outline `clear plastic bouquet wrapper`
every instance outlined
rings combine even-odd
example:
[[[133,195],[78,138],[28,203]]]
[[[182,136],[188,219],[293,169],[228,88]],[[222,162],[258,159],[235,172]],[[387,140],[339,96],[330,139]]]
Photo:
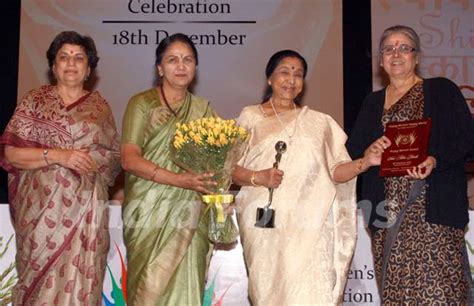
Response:
[[[242,155],[248,136],[247,130],[238,126],[234,120],[225,120],[214,117],[208,117],[181,124],[177,123],[175,134],[171,148],[172,157],[175,163],[185,170],[198,173],[212,172],[217,185],[208,187],[212,194],[202,196],[203,203],[207,204],[205,216],[208,220],[208,238],[215,243],[232,243],[238,238],[238,231],[231,215],[226,212],[226,208],[233,203],[233,195],[228,193],[231,182],[232,173],[237,162]]]

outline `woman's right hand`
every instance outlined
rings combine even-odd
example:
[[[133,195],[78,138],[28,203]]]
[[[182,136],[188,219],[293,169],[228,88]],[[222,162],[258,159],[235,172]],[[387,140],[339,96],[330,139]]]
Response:
[[[218,184],[211,178],[215,175],[212,173],[208,173],[198,174],[191,172],[185,172],[179,174],[179,187],[196,191],[205,194],[211,194],[212,192],[208,190],[209,186],[214,186]]]
[[[74,150],[76,149],[68,149],[64,150],[62,149],[58,150],[54,149],[50,151],[48,156],[52,163],[56,163],[63,167],[76,171],[81,174],[86,174],[96,169],[96,164],[89,154],[89,149]]]
[[[269,168],[267,169],[258,171],[255,173],[255,177],[254,182],[258,185],[263,186],[269,188],[278,188],[282,181],[284,173],[283,171],[278,169],[273,168]]]
[[[385,136],[382,136],[371,144],[365,151],[364,153],[364,157],[363,157],[365,165],[369,167],[372,166],[376,166],[380,165],[381,161],[382,153],[391,145],[391,141]]]

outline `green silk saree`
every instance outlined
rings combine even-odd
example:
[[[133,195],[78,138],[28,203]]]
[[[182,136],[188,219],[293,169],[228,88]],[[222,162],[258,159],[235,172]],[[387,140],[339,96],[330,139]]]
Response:
[[[127,282],[127,293],[128,305],[201,305],[205,282],[209,244],[207,237],[207,227],[201,217],[203,209],[198,192],[156,183],[127,173],[125,185],[125,199],[123,209],[124,239],[127,250],[128,271]],[[161,102],[156,87],[131,97],[124,117],[122,142],[140,145],[143,157],[162,167],[174,172],[183,172],[171,159],[170,147],[177,123],[187,122],[196,119],[213,115],[213,111],[209,106],[208,102],[189,93],[177,110],[176,118]]]

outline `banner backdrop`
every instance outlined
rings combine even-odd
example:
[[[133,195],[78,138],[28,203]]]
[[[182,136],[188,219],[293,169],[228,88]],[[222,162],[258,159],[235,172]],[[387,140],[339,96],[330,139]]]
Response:
[[[240,242],[226,250],[222,249],[213,251],[206,287],[208,292],[213,298],[212,303],[204,306],[250,306],[247,297],[247,274],[242,253],[242,247]],[[358,239],[355,255],[348,276],[348,281],[344,296],[345,305],[380,305],[375,279],[370,248],[370,241],[363,224],[361,214],[358,219],[359,228]],[[126,272],[126,252],[122,236],[122,229],[121,206],[111,206],[109,228],[111,239],[110,250],[108,256],[108,268],[104,282],[103,299],[105,306],[125,306],[119,297],[123,288],[121,281]],[[9,277],[14,280],[15,270],[6,273],[8,269],[14,262],[15,251],[14,232],[10,222],[8,205],[0,204],[0,276],[5,275],[4,280],[0,279],[0,298]]]
[[[220,115],[227,118],[236,117],[244,106],[260,102],[264,87],[266,83],[264,70],[269,57],[278,50],[293,49],[301,53],[309,63],[305,93],[305,104],[317,110],[330,114],[341,124],[343,115],[342,86],[342,0],[295,1],[289,0],[116,0],[26,0],[22,2],[21,19],[18,96],[22,96],[31,89],[48,82],[48,68],[45,53],[54,37],[61,31],[72,30],[89,35],[95,40],[100,58],[95,87],[111,103],[119,128],[126,104],[131,96],[154,85],[156,74],[154,63],[156,46],[165,36],[178,32],[188,34],[198,47],[199,63],[194,93],[209,99]]]
[[[247,299],[247,275],[242,254],[242,248],[240,242],[229,250],[215,250],[211,260],[206,289],[213,297],[212,303],[205,306],[246,306],[250,305]],[[358,238],[356,250],[348,277],[348,281],[344,295],[344,305],[381,305],[376,285],[371,253],[370,241],[359,210],[358,221]],[[126,272],[125,263],[126,252],[123,244],[122,233],[121,208],[117,206],[111,206],[109,228],[111,239],[110,250],[108,256],[108,268],[104,282],[103,297],[105,306],[124,306],[117,297],[121,294],[123,287],[121,281]],[[14,233],[9,218],[9,209],[7,204],[0,204],[0,298],[9,284],[8,280],[12,278],[11,285],[15,280],[15,272],[13,268],[15,252]],[[466,236],[466,241],[470,262],[474,264],[474,212],[470,212],[470,222]],[[471,273],[474,273],[474,265],[470,264]]]

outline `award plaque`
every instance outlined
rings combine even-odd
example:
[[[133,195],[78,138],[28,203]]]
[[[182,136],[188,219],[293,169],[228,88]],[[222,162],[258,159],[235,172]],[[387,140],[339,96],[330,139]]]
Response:
[[[380,176],[400,176],[407,175],[407,170],[417,166],[426,159],[431,125],[431,118],[426,119],[397,122],[391,122],[385,125],[385,136],[390,139],[391,145],[384,152],[381,157]]]

